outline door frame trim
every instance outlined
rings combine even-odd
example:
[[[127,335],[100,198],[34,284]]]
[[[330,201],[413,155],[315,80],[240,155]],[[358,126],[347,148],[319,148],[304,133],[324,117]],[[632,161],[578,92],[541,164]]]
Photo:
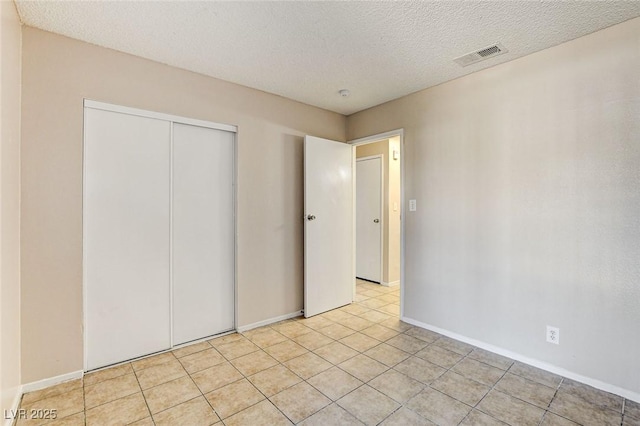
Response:
[[[386,224],[384,217],[385,185],[385,180],[384,163],[385,156],[382,154],[377,154],[365,157],[355,158],[355,151],[354,154],[354,159],[355,163],[354,172],[354,218],[355,222],[354,226],[357,226],[357,178],[357,163],[360,161],[365,161],[375,159],[380,159],[380,205],[379,218],[381,226],[380,227],[380,268],[379,275],[380,283],[382,286],[384,275],[384,231]],[[357,240],[356,238],[354,248],[354,256],[357,256]],[[356,278],[357,276],[357,268],[356,270]],[[355,231],[357,236],[357,229]],[[356,267],[357,265],[357,258],[356,260]]]
[[[357,146],[378,142],[382,140],[389,139],[395,137],[399,138],[400,181],[401,234],[400,237],[400,311],[399,318],[404,318],[405,282],[405,221],[405,163],[403,154],[404,152],[404,128],[399,128],[389,131],[375,134],[368,136],[350,140],[346,142],[353,146],[353,156],[355,159],[355,150]],[[355,273],[355,222],[354,225],[354,249],[353,260],[354,264],[353,268]],[[355,277],[354,278],[354,284],[353,288],[354,296],[354,301],[356,292]]]

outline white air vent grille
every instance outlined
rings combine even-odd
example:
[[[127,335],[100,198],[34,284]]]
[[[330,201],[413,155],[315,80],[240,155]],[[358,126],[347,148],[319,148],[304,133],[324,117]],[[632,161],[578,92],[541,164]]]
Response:
[[[455,62],[464,67],[492,57],[498,56],[502,54],[509,52],[504,46],[499,43],[495,44],[470,53],[464,55],[454,59],[454,63]]]

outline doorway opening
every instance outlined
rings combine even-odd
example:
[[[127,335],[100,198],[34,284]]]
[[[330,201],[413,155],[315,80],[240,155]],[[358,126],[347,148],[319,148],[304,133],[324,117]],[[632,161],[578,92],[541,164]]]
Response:
[[[387,287],[395,287],[401,285],[402,258],[402,237],[403,233],[402,218],[403,197],[402,184],[402,129],[351,141],[353,148],[355,182],[354,186],[355,284],[369,283]]]

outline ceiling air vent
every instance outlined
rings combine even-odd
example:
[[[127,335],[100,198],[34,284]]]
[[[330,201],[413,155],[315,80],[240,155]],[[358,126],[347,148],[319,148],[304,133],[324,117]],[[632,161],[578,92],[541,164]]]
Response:
[[[464,67],[472,64],[509,52],[504,46],[499,43],[495,44],[470,53],[464,55],[454,59],[454,63],[455,62]]]

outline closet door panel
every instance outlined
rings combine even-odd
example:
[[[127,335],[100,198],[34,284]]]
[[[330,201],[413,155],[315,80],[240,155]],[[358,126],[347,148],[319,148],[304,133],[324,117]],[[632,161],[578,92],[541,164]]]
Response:
[[[173,293],[173,339],[175,345],[234,329],[234,280],[235,272],[233,163],[234,159],[234,134],[230,132],[174,123],[173,134]]]
[[[87,369],[92,369],[170,348],[171,317],[170,310],[170,165],[171,122],[89,108],[85,108],[84,197],[85,302]]]

